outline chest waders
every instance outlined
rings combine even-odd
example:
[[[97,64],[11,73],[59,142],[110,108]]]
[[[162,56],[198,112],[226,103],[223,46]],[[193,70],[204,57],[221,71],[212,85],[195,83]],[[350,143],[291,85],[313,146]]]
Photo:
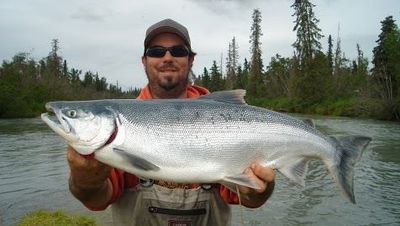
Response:
[[[171,189],[155,184],[153,184],[151,180],[143,181],[133,188],[126,189],[121,197],[111,206],[113,218],[114,226],[149,226],[153,225],[168,226],[221,226],[230,225],[230,207],[222,199],[219,194],[219,187],[207,185],[192,189]]]

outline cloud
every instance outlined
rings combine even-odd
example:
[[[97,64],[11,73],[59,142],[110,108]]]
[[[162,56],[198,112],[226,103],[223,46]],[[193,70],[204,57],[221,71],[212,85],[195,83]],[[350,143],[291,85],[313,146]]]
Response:
[[[187,0],[194,3],[210,12],[211,12],[220,16],[225,16],[230,17],[238,13],[243,12],[244,7],[245,9],[253,7],[253,5],[257,2],[261,2],[258,0],[204,0],[200,1],[196,0]]]
[[[110,10],[102,8],[85,7],[81,7],[76,10],[76,11],[72,13],[70,17],[74,19],[78,19],[83,20],[89,22],[101,22],[105,20],[108,17],[112,15],[112,13]]]

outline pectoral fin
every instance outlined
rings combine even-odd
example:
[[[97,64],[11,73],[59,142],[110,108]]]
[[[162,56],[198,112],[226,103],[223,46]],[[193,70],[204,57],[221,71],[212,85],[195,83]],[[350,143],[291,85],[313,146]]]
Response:
[[[122,149],[118,148],[113,148],[113,151],[118,154],[123,156],[124,157],[129,160],[129,161],[132,165],[133,166],[141,170],[148,171],[157,171],[161,169],[156,165],[140,157],[134,155]]]

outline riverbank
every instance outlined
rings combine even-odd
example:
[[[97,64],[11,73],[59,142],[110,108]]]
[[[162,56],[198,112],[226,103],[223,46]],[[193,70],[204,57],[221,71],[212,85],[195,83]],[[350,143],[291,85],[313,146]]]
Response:
[[[400,118],[393,118],[392,110],[398,108],[395,106],[387,106],[377,99],[373,99],[350,97],[351,98],[331,99],[324,100],[311,105],[305,104],[303,100],[294,98],[293,99],[285,98],[276,98],[272,99],[266,98],[245,98],[248,104],[269,109],[275,111],[287,113],[291,113],[324,116],[335,116],[356,118],[363,119],[371,119],[400,122]],[[46,111],[45,106],[45,102],[35,108],[35,111],[25,111],[20,109],[15,111],[15,109],[6,114],[0,115],[0,119],[25,118],[33,118],[40,117],[40,114]]]
[[[273,99],[263,98],[255,98],[247,100],[249,104],[256,106],[262,107],[276,111],[288,113],[294,113],[311,115],[330,116],[335,116],[356,118],[365,119],[372,119],[390,121],[396,121],[400,122],[400,119],[392,118],[392,110],[390,110],[396,106],[387,106],[378,99],[366,98],[362,98],[350,97],[352,98],[329,99],[321,101],[311,105],[303,104],[305,103],[301,99],[277,98]],[[399,107],[400,103],[398,103]]]

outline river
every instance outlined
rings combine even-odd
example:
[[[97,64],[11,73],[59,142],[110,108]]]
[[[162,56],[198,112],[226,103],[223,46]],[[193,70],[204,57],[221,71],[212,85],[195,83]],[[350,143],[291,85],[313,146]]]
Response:
[[[276,188],[273,195],[265,206],[257,209],[249,209],[233,206],[233,226],[246,225],[400,225],[400,123],[333,117],[310,116],[314,119],[317,128],[327,134],[334,135],[367,135],[373,139],[356,166],[354,186],[357,204],[353,205],[343,197],[325,168],[319,161],[311,161],[305,187],[292,184],[281,174],[277,174]],[[68,172],[66,157],[66,143],[46,126],[39,118],[29,119],[0,120],[0,226],[14,226],[24,214],[39,209],[63,209],[69,212],[92,215],[104,225],[109,225],[111,220],[109,211],[103,212],[91,212],[87,210],[76,200],[69,193],[67,184]]]

